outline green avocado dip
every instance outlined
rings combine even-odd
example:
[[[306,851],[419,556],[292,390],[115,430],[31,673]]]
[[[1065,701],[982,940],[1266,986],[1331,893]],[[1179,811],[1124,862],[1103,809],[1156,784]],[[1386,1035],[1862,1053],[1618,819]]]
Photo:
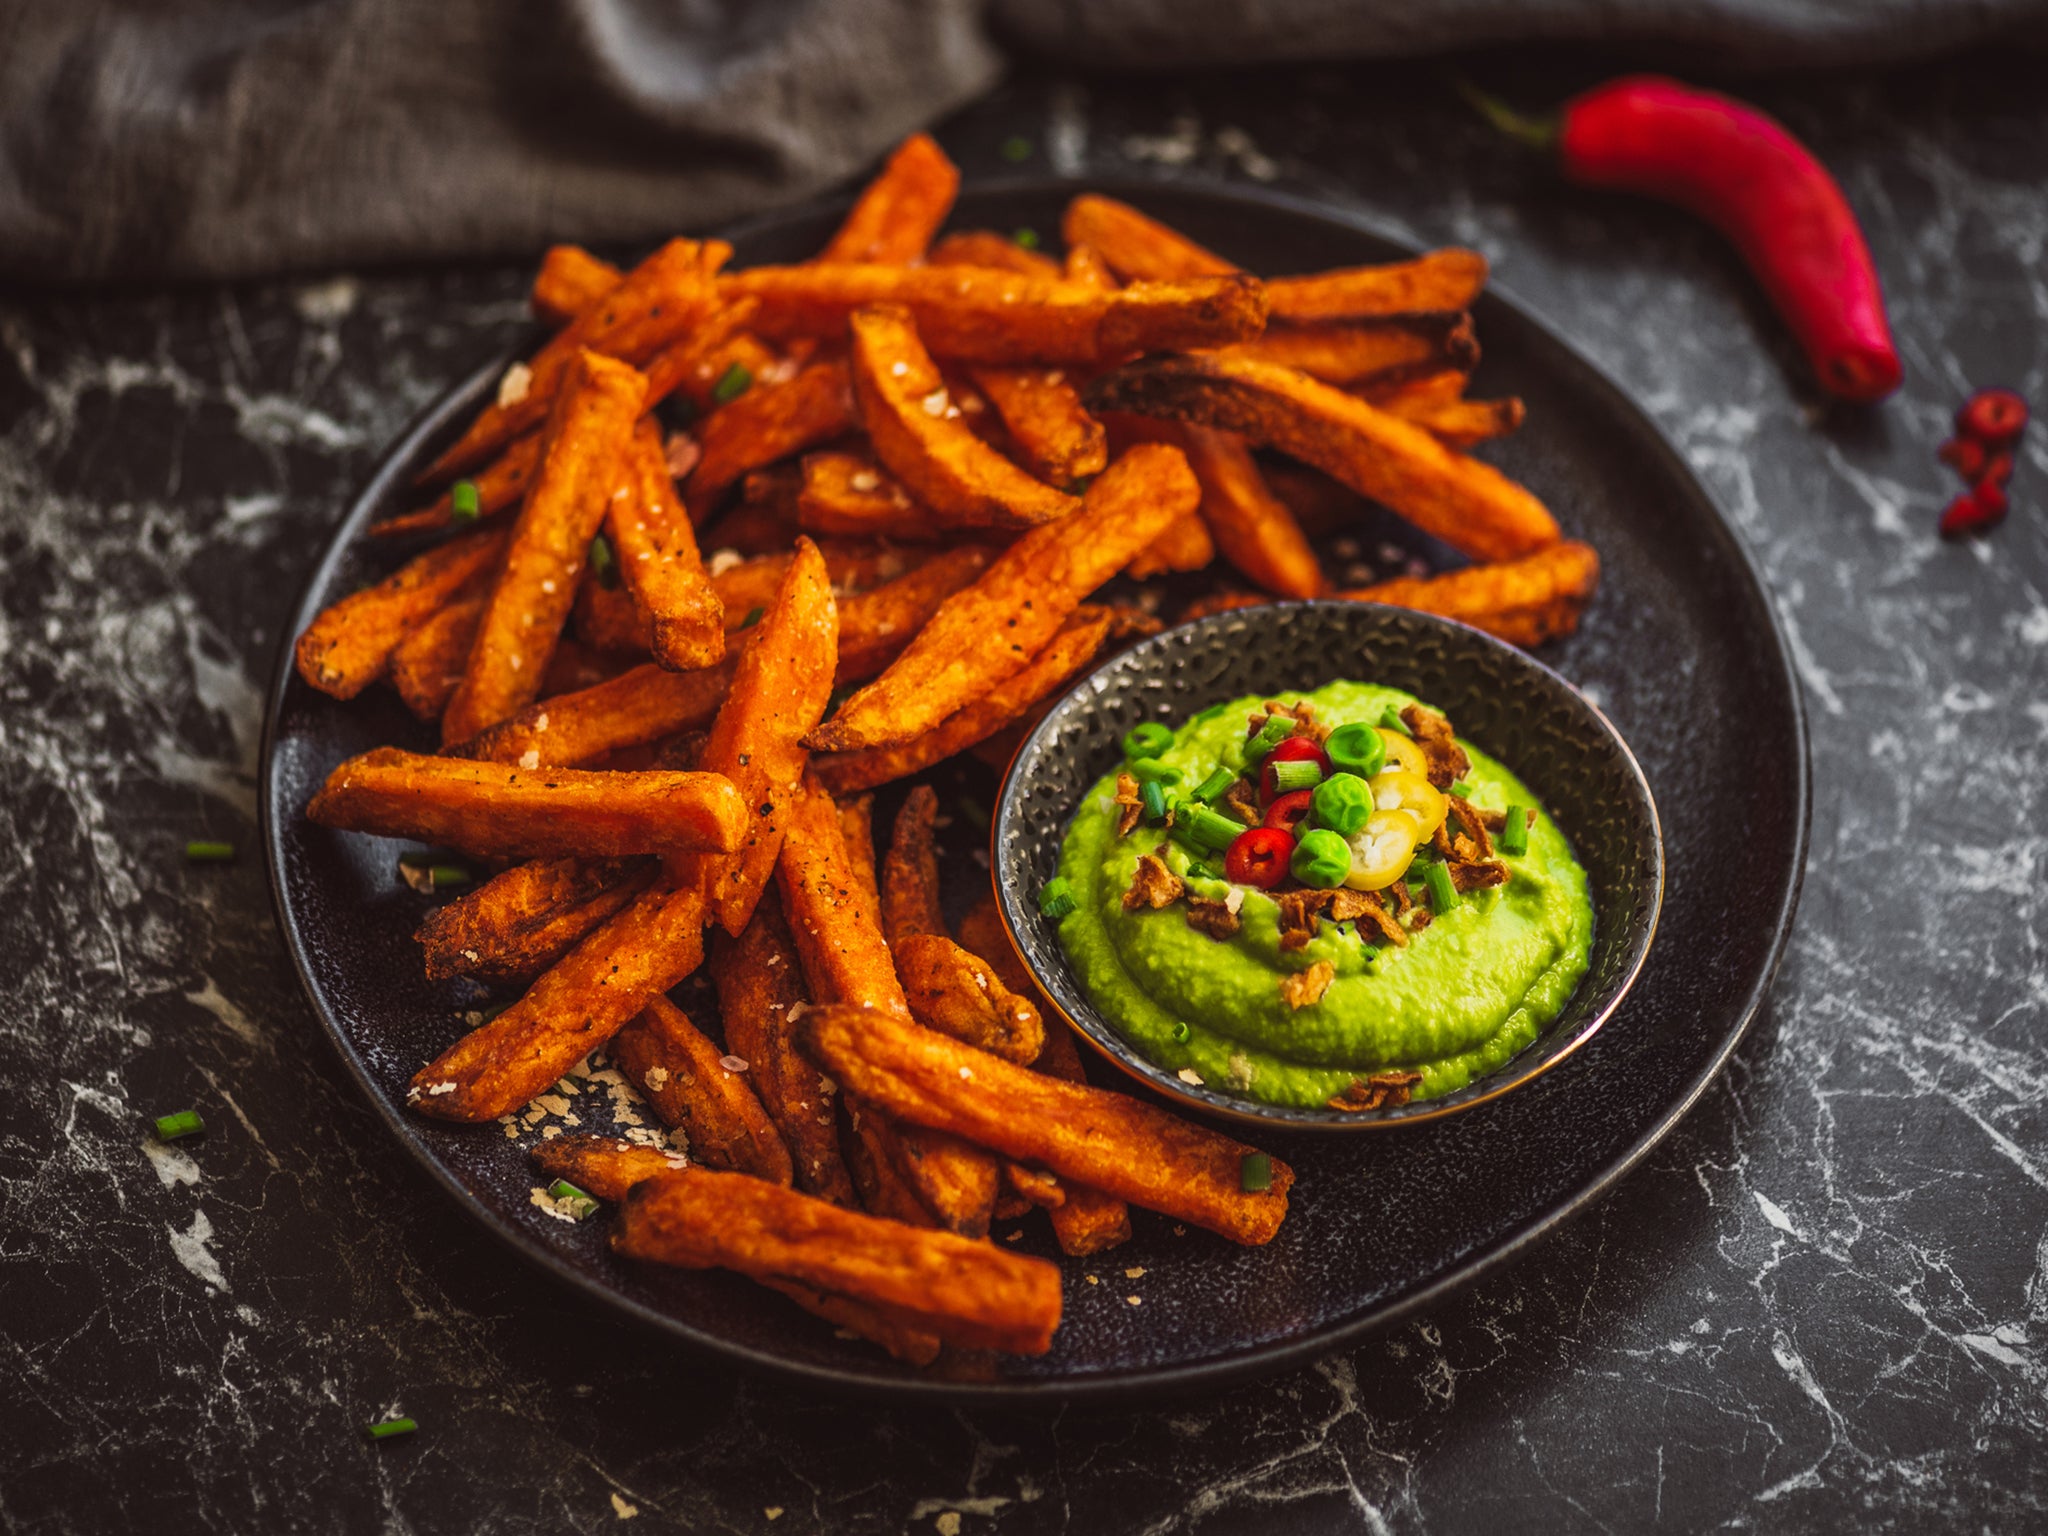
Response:
[[[1509,770],[1453,736],[1450,723],[1407,693],[1339,680],[1310,693],[1247,697],[1209,708],[1176,730],[1148,722],[1125,739],[1126,761],[1086,795],[1063,843],[1059,875],[1040,896],[1081,983],[1102,1014],[1142,1055],[1188,1082],[1276,1105],[1364,1110],[1447,1094],[1506,1064],[1560,1011],[1587,968],[1594,922],[1585,873],[1546,811]]]

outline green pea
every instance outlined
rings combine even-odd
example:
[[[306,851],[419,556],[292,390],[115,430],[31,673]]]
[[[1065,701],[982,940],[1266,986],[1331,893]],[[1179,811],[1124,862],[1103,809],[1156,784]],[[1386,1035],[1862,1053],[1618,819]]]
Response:
[[[1319,829],[1307,832],[1299,841],[1292,857],[1290,868],[1293,875],[1305,885],[1318,889],[1333,889],[1342,884],[1350,872],[1351,856],[1349,847],[1342,836],[1333,831]]]
[[[1178,784],[1182,777],[1179,770],[1149,757],[1131,760],[1126,765],[1127,770],[1141,783],[1156,782],[1164,784]]]
[[[1155,758],[1173,744],[1174,734],[1170,728],[1156,721],[1145,721],[1136,726],[1123,737],[1122,745],[1125,756],[1133,760]]]
[[[1316,786],[1312,793],[1311,808],[1315,823],[1345,839],[1358,833],[1376,810],[1373,792],[1365,779],[1347,771],[1337,773]]]
[[[1333,731],[1323,746],[1334,770],[1368,778],[1380,771],[1385,761],[1385,742],[1372,724],[1356,723],[1342,726]]]

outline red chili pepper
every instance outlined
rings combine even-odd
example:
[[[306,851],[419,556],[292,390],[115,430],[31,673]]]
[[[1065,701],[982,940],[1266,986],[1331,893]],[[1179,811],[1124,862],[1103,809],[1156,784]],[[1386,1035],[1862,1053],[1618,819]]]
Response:
[[[1978,479],[1980,483],[1992,483],[2002,487],[2010,481],[2014,468],[2014,458],[2010,452],[1999,452],[1990,457],[1984,464]]]
[[[1964,481],[1973,483],[1982,476],[1985,470],[1987,453],[1984,444],[1973,437],[1962,436],[1945,441],[1937,451],[1937,458],[1953,467]]]
[[[2003,521],[2007,511],[2007,499],[2004,490],[1988,481],[1979,484],[1974,490],[1957,496],[1944,511],[1938,525],[1940,536],[1952,539],[1987,530]]]
[[[1267,810],[1262,825],[1295,835],[1300,824],[1311,814],[1313,794],[1312,790],[1298,790],[1279,796],[1273,800]]]
[[[1901,383],[1901,365],[1891,338],[1878,279],[1866,241],[1838,184],[1816,158],[1774,119],[1744,103],[1656,75],[1619,78],[1568,100],[1554,120],[1528,119],[1466,87],[1465,94],[1499,127],[1556,152],[1565,175],[1583,185],[1640,193],[1678,204],[1709,221],[1734,243],[1805,351],[1822,386],[1845,399],[1868,402],[1887,396]]]
[[[1295,839],[1286,832],[1270,827],[1249,828],[1231,843],[1225,857],[1225,874],[1230,881],[1264,890],[1273,889],[1286,877],[1295,847]]]
[[[2010,389],[1986,389],[1976,393],[1958,411],[1956,425],[1959,432],[1988,448],[2006,447],[2018,439],[2028,420],[2028,405],[2023,397]]]
[[[1311,737],[1296,735],[1283,740],[1274,747],[1266,760],[1260,776],[1260,794],[1263,801],[1272,804],[1279,793],[1273,772],[1273,764],[1285,761],[1303,760],[1315,762],[1325,778],[1330,774],[1331,767],[1327,754]]]

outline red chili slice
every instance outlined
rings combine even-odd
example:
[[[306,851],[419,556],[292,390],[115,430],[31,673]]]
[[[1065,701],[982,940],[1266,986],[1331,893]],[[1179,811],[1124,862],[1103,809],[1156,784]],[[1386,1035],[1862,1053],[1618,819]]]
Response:
[[[1247,830],[1232,842],[1225,856],[1225,873],[1230,881],[1265,890],[1273,889],[1286,877],[1295,846],[1295,839],[1285,831],[1270,827],[1258,827]]]
[[[1987,451],[1983,443],[1972,437],[1965,436],[1947,440],[1940,446],[1937,455],[1940,460],[1954,468],[1965,482],[1973,483],[1982,476],[1986,463]]]
[[[1296,735],[1283,740],[1272,749],[1261,771],[1259,784],[1261,800],[1271,805],[1278,793],[1272,770],[1274,764],[1285,761],[1314,761],[1325,778],[1331,773],[1331,765],[1326,753],[1311,737]]]
[[[1980,391],[1971,397],[1958,412],[1956,419],[1958,431],[1990,448],[2005,447],[2018,438],[2028,419],[2028,407],[2024,398],[2013,390],[1993,388]]]
[[[2002,488],[1988,481],[1954,499],[1941,516],[1938,527],[1942,537],[1954,539],[1987,530],[2003,520],[2007,510],[2007,498]]]
[[[1268,808],[1262,824],[1265,828],[1275,828],[1294,837],[1299,826],[1311,813],[1313,791],[1299,790],[1282,795],[1273,800]]]

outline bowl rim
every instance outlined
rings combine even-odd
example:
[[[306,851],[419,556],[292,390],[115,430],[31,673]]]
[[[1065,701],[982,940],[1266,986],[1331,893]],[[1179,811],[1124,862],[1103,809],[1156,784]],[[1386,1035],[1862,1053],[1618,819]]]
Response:
[[[990,829],[989,858],[996,875],[997,906],[1008,940],[1037,983],[1042,996],[1099,1058],[1185,1109],[1257,1129],[1332,1136],[1410,1126],[1440,1120],[1493,1101],[1540,1078],[1591,1040],[1622,1005],[1645,967],[1658,930],[1668,872],[1660,816],[1646,776],[1627,741],[1599,707],[1558,671],[1524,650],[1459,620],[1396,605],[1326,599],[1278,600],[1251,608],[1226,610],[1172,626],[1078,675],[1061,693],[1013,753],[1005,768]],[[1115,1030],[1091,999],[1082,1018],[1064,1003],[1021,939],[1020,924],[1033,920],[1023,896],[1003,874],[1001,851],[1022,794],[1022,763],[1068,710],[1091,691],[1096,678],[1113,668],[1130,666],[1175,635],[1222,627],[1253,612],[1271,615],[1273,623],[1300,609],[1325,610],[1348,621],[1391,614],[1426,627],[1439,627],[1477,641],[1562,688],[1587,723],[1618,753],[1647,820],[1651,892],[1646,917],[1629,932],[1623,973],[1559,1046],[1536,1055],[1541,1036],[1498,1069],[1438,1098],[1367,1112],[1271,1104],[1187,1083],[1149,1059]],[[1088,997],[1078,978],[1071,978],[1075,993]]]

